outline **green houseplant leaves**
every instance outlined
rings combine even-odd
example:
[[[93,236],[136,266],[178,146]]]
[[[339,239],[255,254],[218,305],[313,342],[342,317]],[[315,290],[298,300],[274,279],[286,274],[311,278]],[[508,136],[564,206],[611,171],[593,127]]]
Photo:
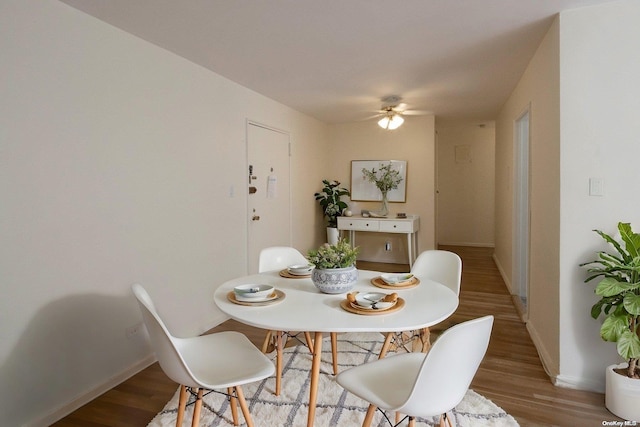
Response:
[[[337,217],[342,215],[342,212],[349,206],[341,200],[341,196],[350,196],[350,192],[345,188],[340,188],[340,182],[336,181],[323,180],[322,182],[324,185],[322,191],[314,194],[316,200],[318,200],[325,216],[328,218],[328,227],[337,227]]]
[[[596,320],[602,313],[605,318],[600,330],[601,339],[611,342],[615,342],[619,355],[628,361],[627,376],[631,378],[640,378],[640,368],[638,364],[640,356],[640,234],[634,233],[630,224],[619,222],[618,227],[620,239],[615,239],[600,230],[593,230],[598,234],[615,249],[616,253],[598,252],[596,260],[582,264],[588,267],[589,276],[585,282],[600,278],[595,290],[596,295],[602,298],[591,307],[591,316]]]

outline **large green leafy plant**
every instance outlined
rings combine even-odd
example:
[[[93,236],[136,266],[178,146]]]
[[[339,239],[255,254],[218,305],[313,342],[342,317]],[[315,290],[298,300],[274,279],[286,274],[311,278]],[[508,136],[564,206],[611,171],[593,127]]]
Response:
[[[323,180],[322,182],[324,185],[322,191],[314,194],[316,200],[318,200],[325,216],[328,218],[328,226],[335,228],[337,227],[337,219],[348,206],[346,203],[341,200],[341,196],[351,196],[348,189],[339,187],[341,182],[335,181]]]
[[[631,378],[640,378],[640,367],[638,363],[640,358],[640,324],[640,234],[634,233],[629,223],[620,222],[617,226],[621,237],[619,241],[599,230],[593,230],[616,249],[616,253],[598,252],[598,259],[580,265],[587,266],[590,275],[585,282],[600,278],[595,290],[596,294],[602,298],[591,308],[591,316],[596,320],[602,313],[605,317],[599,334],[604,340],[617,343],[617,350],[620,356],[628,361],[627,376]]]

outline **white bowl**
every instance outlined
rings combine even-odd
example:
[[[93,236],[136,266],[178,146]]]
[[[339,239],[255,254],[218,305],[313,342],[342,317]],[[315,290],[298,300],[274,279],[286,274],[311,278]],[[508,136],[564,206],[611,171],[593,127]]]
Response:
[[[270,285],[262,284],[245,284],[234,287],[235,294],[241,296],[245,298],[253,298],[262,299],[266,298],[274,292],[274,287]]]
[[[360,307],[367,309],[385,309],[389,308],[395,304],[395,301],[391,302],[385,302],[381,300],[388,294],[377,292],[369,292],[367,293],[359,293],[355,295],[356,300],[356,304]]]
[[[391,273],[387,274],[383,274],[379,277],[387,284],[392,285],[405,282],[413,278],[415,276],[410,273]]]
[[[294,275],[307,275],[311,273],[314,267],[314,265],[310,264],[299,264],[295,265],[292,265],[287,268],[288,272]]]

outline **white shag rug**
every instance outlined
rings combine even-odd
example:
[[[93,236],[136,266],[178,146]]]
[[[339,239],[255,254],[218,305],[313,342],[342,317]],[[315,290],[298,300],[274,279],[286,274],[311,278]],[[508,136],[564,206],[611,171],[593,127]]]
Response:
[[[255,426],[258,427],[304,427],[307,423],[311,354],[305,345],[285,348],[283,364],[282,389],[280,396],[274,396],[275,378],[271,377],[259,382],[242,386]],[[361,426],[368,406],[367,402],[349,393],[336,383],[332,371],[330,345],[328,341],[323,344],[323,353],[315,422],[315,427],[352,426]],[[518,427],[516,420],[495,404],[470,389],[461,403],[449,414],[455,426]],[[383,336],[378,333],[339,335],[338,344],[339,371],[377,359]],[[213,392],[204,398],[200,419],[200,427],[233,427],[229,402],[226,396]],[[161,412],[155,417],[147,427],[174,427],[176,422],[178,396],[178,391]],[[371,426],[376,427],[390,426],[378,410]],[[422,427],[438,425],[438,418],[428,419],[417,419],[416,425]],[[193,408],[190,403],[185,413],[184,426],[190,426]],[[238,410],[241,425],[246,426],[242,413]],[[389,416],[393,421],[396,415],[390,412]]]

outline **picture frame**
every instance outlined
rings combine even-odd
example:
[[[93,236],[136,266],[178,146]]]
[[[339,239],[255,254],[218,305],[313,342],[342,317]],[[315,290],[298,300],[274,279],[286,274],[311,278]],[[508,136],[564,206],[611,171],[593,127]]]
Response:
[[[361,172],[363,168],[370,170],[373,168],[378,169],[382,166],[391,163],[393,169],[399,172],[402,179],[397,189],[389,191],[387,195],[389,202],[393,202],[402,203],[406,202],[407,168],[407,161],[403,160],[351,160],[351,200],[356,201],[382,201],[382,194],[375,184],[366,180]]]

